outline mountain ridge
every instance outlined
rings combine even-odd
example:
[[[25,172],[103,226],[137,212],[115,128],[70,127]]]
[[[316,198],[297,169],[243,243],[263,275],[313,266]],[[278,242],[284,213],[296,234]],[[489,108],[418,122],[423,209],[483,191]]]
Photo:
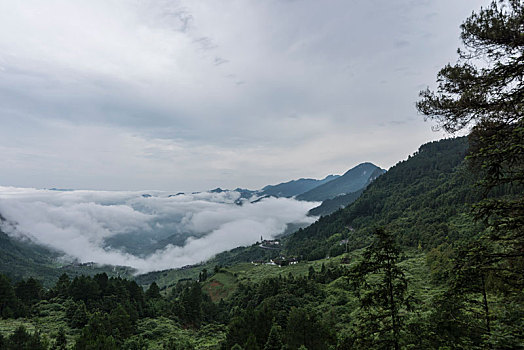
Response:
[[[296,199],[310,201],[323,201],[328,199],[332,199],[338,196],[358,191],[365,187],[370,183],[370,179],[377,177],[377,170],[383,173],[386,171],[369,162],[365,162],[359,164],[345,172],[343,175],[324,184],[318,186],[308,191],[297,196]]]
[[[289,236],[287,247],[289,253],[308,256],[308,259],[317,259],[332,254],[331,249],[340,249],[337,244],[328,240],[335,235],[350,235],[350,249],[363,248],[368,242],[372,227],[383,226],[397,232],[397,239],[402,245],[410,247],[432,247],[475,234],[477,228],[469,214],[469,206],[479,196],[474,185],[476,180],[463,164],[469,143],[465,137],[430,142],[420,146],[419,150],[405,160],[398,163],[364,190],[361,196],[352,204],[329,215],[321,217],[317,222]]]
[[[334,180],[341,175],[329,175],[324,178],[319,180],[310,178],[302,178],[281,183],[274,185],[268,185],[264,187],[260,190],[261,195],[270,195],[278,197],[293,197],[299,195],[319,186]]]

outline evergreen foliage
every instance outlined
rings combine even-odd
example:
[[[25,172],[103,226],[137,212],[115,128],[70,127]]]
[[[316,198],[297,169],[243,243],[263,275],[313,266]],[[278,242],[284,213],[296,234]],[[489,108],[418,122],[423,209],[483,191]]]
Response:
[[[470,168],[480,175],[479,185],[483,187],[482,200],[475,204],[476,218],[488,227],[487,234],[478,242],[459,252],[451,291],[455,290],[461,304],[478,302],[477,298],[467,298],[473,293],[481,293],[482,324],[468,330],[468,340],[476,344],[481,343],[522,345],[524,337],[507,319],[507,315],[513,313],[502,307],[499,325],[504,324],[505,333],[493,332],[491,321],[491,311],[488,293],[490,289],[488,277],[496,270],[498,297],[504,300],[502,304],[515,306],[519,315],[524,299],[522,293],[524,286],[524,168],[524,2],[517,0],[494,1],[487,7],[473,14],[463,23],[461,35],[465,48],[459,51],[459,61],[454,65],[447,65],[437,74],[438,86],[436,92],[428,90],[422,91],[417,107],[425,116],[434,120],[446,131],[451,133],[471,126],[469,137],[471,146],[468,158]],[[520,326],[523,322],[521,317],[516,323]],[[475,322],[465,322],[468,327]]]
[[[281,327],[277,324],[273,324],[272,326],[266,342],[264,346],[263,350],[281,350],[283,345],[282,342],[281,337]]]
[[[478,229],[468,215],[472,204],[480,198],[474,186],[476,177],[463,166],[468,144],[466,137],[443,140],[426,144],[420,147],[419,151],[405,161],[400,162],[374,181],[353,204],[328,216],[321,217],[316,223],[298,231],[286,240],[285,249],[290,254],[313,260],[327,257],[332,252],[340,254],[345,250],[338,244],[342,238],[349,238],[348,248],[352,250],[362,248],[369,244],[373,226],[383,226],[396,232],[399,243],[403,246],[430,249],[445,243],[471,237],[478,233]]]
[[[366,349],[370,348],[383,349],[400,349],[401,343],[401,333],[404,327],[404,312],[410,309],[407,294],[408,283],[403,270],[399,265],[400,259],[400,251],[392,235],[379,228],[374,231],[374,242],[364,251],[362,260],[351,269],[352,281],[359,293],[360,306],[361,310],[356,325],[354,344],[355,348]]]

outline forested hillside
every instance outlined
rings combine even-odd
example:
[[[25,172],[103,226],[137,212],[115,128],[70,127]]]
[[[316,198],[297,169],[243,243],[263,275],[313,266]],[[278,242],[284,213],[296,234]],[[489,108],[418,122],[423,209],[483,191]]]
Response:
[[[303,256],[313,260],[340,252],[339,240],[349,238],[349,245],[351,249],[361,248],[369,243],[369,236],[373,227],[384,226],[396,234],[400,243],[408,247],[434,248],[443,243],[455,241],[478,233],[470,214],[471,210],[470,204],[479,198],[478,190],[475,186],[475,175],[468,170],[464,163],[467,150],[467,139],[464,137],[433,142],[423,145],[414,155],[392,167],[388,172],[375,180],[353,204],[328,216],[320,218],[316,223],[291,235],[286,243],[286,249],[290,254]]]
[[[376,168],[371,174],[366,185],[362,188],[354,192],[351,192],[344,194],[328,199],[324,200],[321,205],[317,207],[310,210],[308,214],[314,216],[322,216],[330,214],[349,205],[359,198],[362,193],[369,184],[385,173],[384,169]]]
[[[52,267],[53,260],[56,256],[48,250],[40,246],[28,242],[23,242],[11,239],[8,235],[0,231],[0,272],[9,275],[13,278],[17,279],[22,278],[26,278],[32,276],[43,276],[50,275],[56,278],[58,275]]]
[[[28,239],[24,240],[11,237],[0,230],[0,272],[14,281],[25,279],[32,277],[37,278],[43,286],[48,287],[53,286],[59,276],[66,272],[69,276],[88,275],[93,275],[98,273],[105,272],[112,276],[119,276],[132,277],[132,269],[127,267],[101,266],[96,266],[92,264],[78,264],[58,260],[62,254],[37,244],[33,243]],[[4,220],[0,215],[0,221]]]

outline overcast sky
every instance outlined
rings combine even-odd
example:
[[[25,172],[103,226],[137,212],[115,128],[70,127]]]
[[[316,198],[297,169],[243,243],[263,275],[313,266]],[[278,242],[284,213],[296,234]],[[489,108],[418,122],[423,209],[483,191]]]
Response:
[[[488,1],[470,0],[443,0],[239,1],[130,1],[100,0],[80,1],[0,0],[0,185],[45,188],[55,187],[84,189],[184,191],[240,187],[255,188],[300,177],[323,177],[334,172],[339,174],[362,161],[370,161],[386,169],[413,153],[421,143],[444,137],[443,132],[431,132],[431,126],[414,110],[419,90],[434,85],[436,74],[444,64],[455,61],[461,21]]]

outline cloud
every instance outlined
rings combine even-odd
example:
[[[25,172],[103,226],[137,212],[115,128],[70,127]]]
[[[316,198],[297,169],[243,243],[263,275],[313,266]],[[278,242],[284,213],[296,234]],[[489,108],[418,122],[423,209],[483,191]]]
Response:
[[[331,172],[342,172],[363,159],[387,167],[416,150],[422,142],[438,138],[416,113],[414,106],[420,86],[431,84],[439,67],[455,59],[460,22],[485,0],[454,1],[331,1],[328,6],[320,1],[189,1],[183,0],[107,1],[27,0],[0,2],[0,157],[9,164],[1,184],[23,187],[65,187],[103,189],[172,189],[175,185],[185,189],[202,189],[235,184],[250,187],[288,180],[297,176],[321,177]],[[411,117],[419,121],[403,125],[391,125],[387,122]],[[409,67],[409,72],[395,70],[399,65]],[[377,152],[376,142],[389,145]],[[225,154],[232,154],[236,161],[229,161]],[[329,156],[334,149],[337,157]]]
[[[303,202],[285,198],[268,198],[256,203],[243,200],[243,205],[238,205],[239,193],[235,192],[182,194],[172,195],[166,192],[154,191],[148,193],[127,191],[116,192],[106,191],[62,191],[7,187],[0,187],[0,212],[9,222],[3,228],[9,235],[28,238],[37,243],[50,247],[82,262],[92,261],[102,264],[132,266],[142,273],[151,271],[178,267],[203,261],[220,252],[239,246],[252,244],[262,236],[270,238],[283,232],[290,223],[310,223],[314,220],[305,215],[317,203]],[[166,244],[159,247],[154,245],[173,237],[181,239],[182,245]],[[149,254],[140,254],[138,246],[146,250],[148,244],[159,248]]]

